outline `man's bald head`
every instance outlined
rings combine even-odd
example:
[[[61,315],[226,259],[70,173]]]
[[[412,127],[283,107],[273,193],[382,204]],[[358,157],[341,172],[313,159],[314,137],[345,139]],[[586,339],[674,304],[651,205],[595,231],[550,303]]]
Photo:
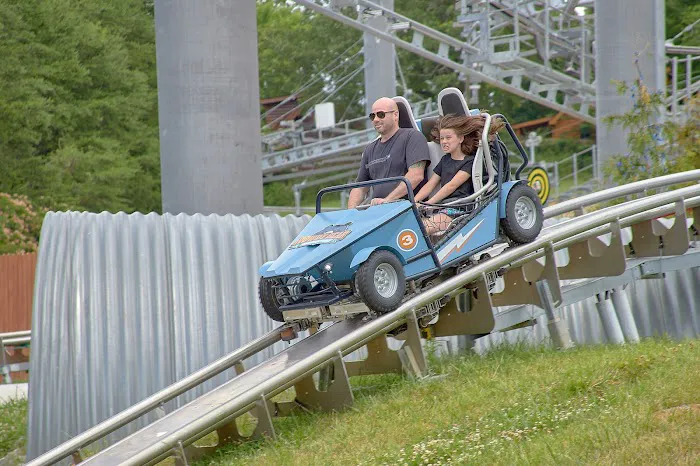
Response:
[[[386,97],[382,97],[377,99],[372,106],[372,112],[381,111],[387,112],[392,110],[398,112],[398,107],[396,103],[393,99]]]
[[[376,115],[372,120],[373,125],[377,131],[381,136],[382,141],[385,141],[392,137],[398,130],[399,126],[398,124],[399,118],[398,106],[394,100],[386,97],[382,97],[375,101],[372,107],[372,113]],[[378,116],[384,114],[384,119]]]

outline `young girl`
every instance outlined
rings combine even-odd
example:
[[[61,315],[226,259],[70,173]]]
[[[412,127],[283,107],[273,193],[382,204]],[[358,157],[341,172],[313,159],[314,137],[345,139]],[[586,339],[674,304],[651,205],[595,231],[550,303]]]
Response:
[[[485,119],[480,116],[469,116],[445,115],[438,123],[441,147],[445,154],[433,170],[434,174],[415,196],[415,202],[424,201],[440,184],[440,189],[431,197],[426,202],[430,204],[444,203],[463,198],[473,194],[473,185],[469,181],[475,156],[485,124]],[[453,218],[465,212],[464,208],[444,208],[437,213],[423,220],[425,225],[427,234],[432,235],[439,231],[443,230],[449,225]],[[497,131],[503,126],[493,119],[490,130],[490,139],[494,138]]]

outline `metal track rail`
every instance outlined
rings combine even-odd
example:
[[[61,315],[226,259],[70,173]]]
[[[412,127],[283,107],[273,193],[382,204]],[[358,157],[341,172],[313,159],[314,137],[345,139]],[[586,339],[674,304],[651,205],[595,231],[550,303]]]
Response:
[[[104,437],[112,432],[187,391],[197,386],[251,356],[269,347],[281,339],[281,333],[287,326],[282,326],[241,347],[229,354],[145,399],[88,430],[28,463],[32,465],[49,465],[69,456],[74,452],[87,445]]]
[[[325,348],[331,347],[344,337],[357,331],[364,324],[360,319],[341,321],[297,343],[263,363],[243,373],[231,381],[211,391],[109,448],[80,464],[111,465],[127,465],[152,464],[169,455],[172,449],[181,443],[185,445],[197,440],[218,427],[229,423],[238,416],[253,408],[257,402],[266,403],[270,398],[286,389],[297,380],[318,370],[327,360],[317,360],[314,356]]]

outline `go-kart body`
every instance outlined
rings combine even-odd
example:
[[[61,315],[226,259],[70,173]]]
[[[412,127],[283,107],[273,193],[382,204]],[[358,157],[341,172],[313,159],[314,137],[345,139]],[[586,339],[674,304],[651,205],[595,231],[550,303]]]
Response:
[[[498,147],[492,157],[487,138],[491,115],[483,114],[487,120],[480,147],[475,158],[474,170],[487,166],[488,181],[484,183],[481,171],[471,173],[475,192],[460,205],[467,207],[462,214],[454,219],[444,234],[428,237],[409,182],[404,176],[349,184],[322,189],[317,196],[316,215],[281,255],[261,267],[259,293],[264,310],[273,320],[315,322],[335,320],[359,313],[379,314],[393,310],[405,299],[477,262],[493,253],[496,245],[520,244],[531,241],[538,235],[542,225],[542,208],[536,193],[523,180],[508,181],[508,171],[504,169],[506,157]],[[328,212],[321,212],[321,199],[326,193],[379,184],[405,182],[409,199],[369,206]],[[524,159],[516,174],[516,180],[527,163],[527,157],[514,132],[503,116],[499,114]],[[432,318],[445,303],[440,300],[427,308],[426,318]],[[367,306],[351,306],[360,302]]]

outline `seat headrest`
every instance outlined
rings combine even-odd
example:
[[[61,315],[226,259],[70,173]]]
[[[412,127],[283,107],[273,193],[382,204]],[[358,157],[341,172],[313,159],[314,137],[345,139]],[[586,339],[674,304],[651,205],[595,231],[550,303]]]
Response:
[[[397,105],[399,114],[399,128],[408,128],[419,129],[414,117],[412,111],[411,107],[409,103],[403,96],[398,96],[393,98]]]
[[[454,114],[461,115],[469,115],[470,111],[463,94],[459,89],[452,87],[441,90],[438,96],[438,106],[440,115]]]
[[[436,125],[438,121],[439,117],[437,116],[433,116],[431,117],[425,117],[420,120],[420,128],[422,132],[428,141],[429,142],[434,142],[431,132]]]

